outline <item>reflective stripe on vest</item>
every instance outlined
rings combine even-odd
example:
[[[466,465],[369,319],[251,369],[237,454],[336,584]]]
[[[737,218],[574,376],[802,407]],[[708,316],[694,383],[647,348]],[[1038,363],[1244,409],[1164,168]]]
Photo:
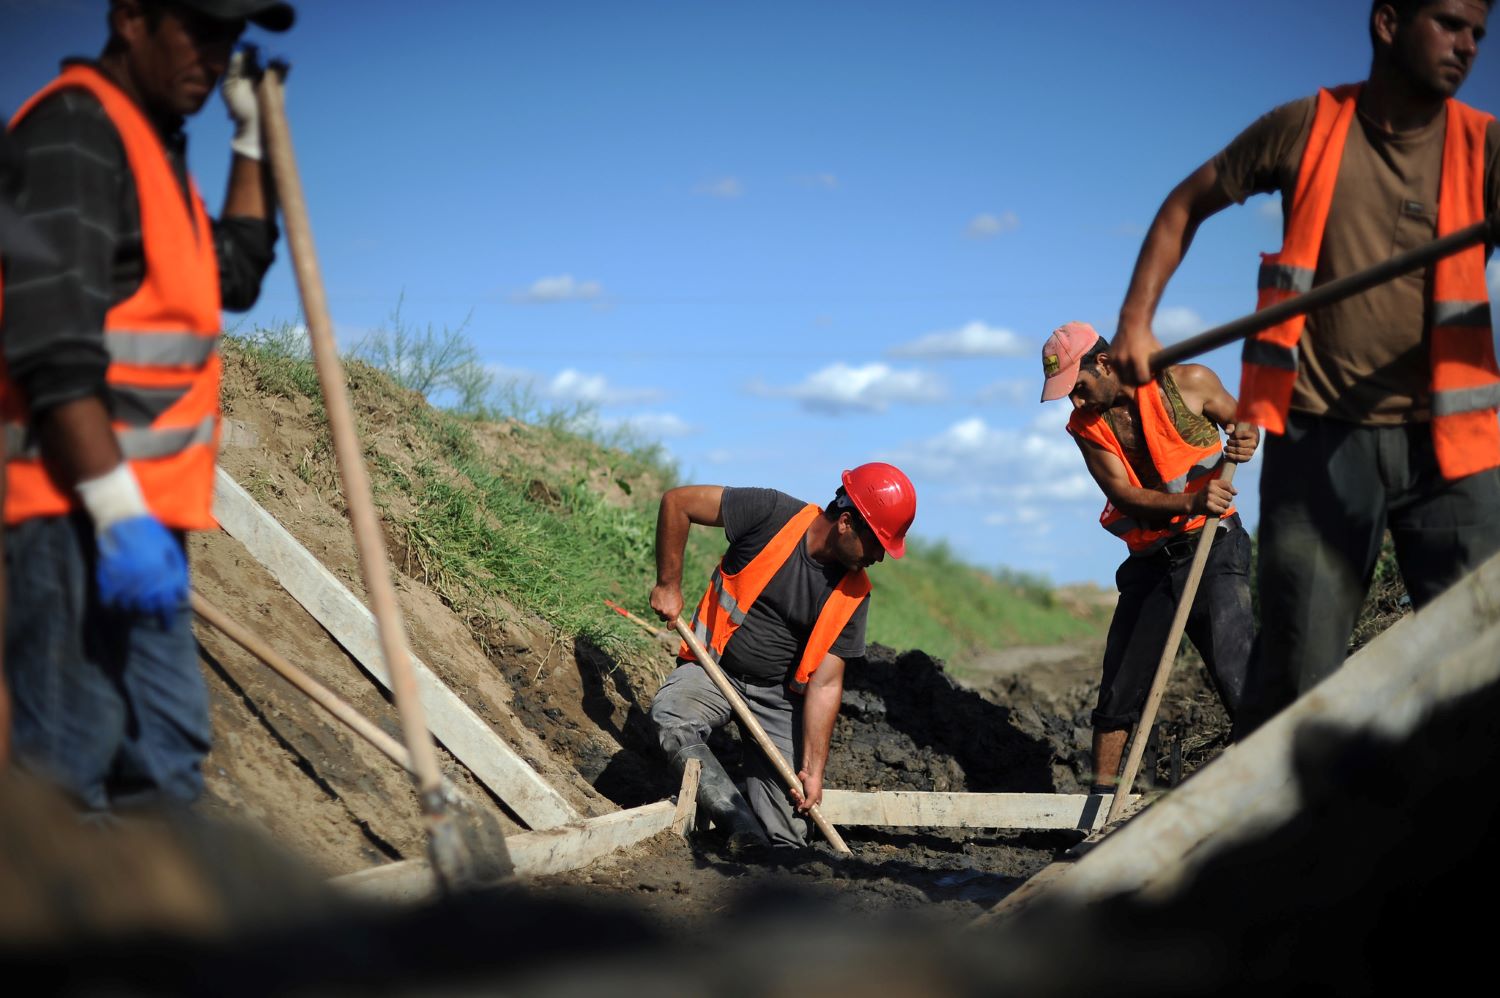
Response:
[[[720,660],[732,636],[745,621],[749,611],[776,573],[795,552],[811,524],[822,512],[817,506],[809,504],[792,517],[740,571],[731,575],[724,573],[722,560],[716,568],[692,618],[691,629],[716,662]],[[870,590],[867,574],[861,569],[846,573],[825,602],[810,634],[791,684],[794,689],[806,684]],[[679,658],[692,660],[692,651],[684,641],[679,650]]]
[[[96,68],[74,64],[25,103],[12,121],[12,128],[41,101],[62,89],[84,90],[97,99],[118,134],[137,197],[140,212],[144,266],[140,285],[130,297],[111,306],[104,317],[102,339],[110,360],[105,383],[116,439],[140,484],[149,510],[166,526],[183,529],[212,528],[213,461],[219,423],[219,380],[220,288],[212,230],[195,186],[189,180],[187,198],[156,131],[138,107]],[[7,464],[9,483],[4,506],[6,523],[65,514],[78,505],[72,489],[53,481],[29,431],[30,414],[18,387],[0,371],[0,406],[11,451]]]
[[[1430,270],[1432,297],[1430,319],[1431,419],[1435,453],[1443,477],[1453,479],[1500,466],[1500,370],[1495,359],[1485,267],[1485,247],[1477,245],[1436,262]],[[1360,90],[1358,85],[1321,90],[1298,176],[1281,252],[1265,256],[1258,279],[1260,309],[1310,289],[1332,204],[1342,157]],[[1484,218],[1485,135],[1492,117],[1450,98],[1447,102],[1437,219],[1438,239]],[[1297,347],[1306,323],[1305,315],[1283,322],[1245,341],[1238,418],[1283,433],[1297,371]]]
[[[219,338],[218,334],[172,333],[111,330],[106,331],[104,337],[106,349],[113,363],[141,366],[166,367],[201,368],[216,351]]]
[[[1172,494],[1201,491],[1217,475],[1223,446],[1218,440],[1206,447],[1197,447],[1185,441],[1177,430],[1157,380],[1153,380],[1137,389],[1136,404],[1140,419],[1139,433],[1158,476],[1163,482],[1160,491]],[[1175,536],[1203,527],[1207,519],[1202,515],[1173,517],[1162,527],[1147,526],[1107,502],[1100,516],[1101,527],[1125,541],[1133,556],[1150,554]],[[1097,413],[1075,410],[1069,421],[1068,432],[1115,455],[1125,468],[1132,486],[1144,489],[1138,474],[1106,420]],[[1232,507],[1223,515],[1228,516],[1235,511]]]
[[[194,446],[213,443],[217,420],[212,417],[206,417],[196,425],[165,428],[138,428],[116,429],[115,435],[123,457],[127,460],[153,460],[171,456]],[[40,461],[41,457],[39,446],[33,435],[17,424],[9,424],[5,426],[4,438],[8,459],[22,461]]]

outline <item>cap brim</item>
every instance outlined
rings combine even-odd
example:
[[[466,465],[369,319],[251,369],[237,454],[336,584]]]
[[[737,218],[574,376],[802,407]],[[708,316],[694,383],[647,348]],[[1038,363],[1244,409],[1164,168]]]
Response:
[[[894,559],[900,559],[904,556],[906,547],[904,537],[891,543],[886,543],[884,539],[880,539],[883,546],[890,557]]]
[[[1047,378],[1042,391],[1040,401],[1045,402],[1062,398],[1068,395],[1076,385],[1081,364],[1081,359]]]

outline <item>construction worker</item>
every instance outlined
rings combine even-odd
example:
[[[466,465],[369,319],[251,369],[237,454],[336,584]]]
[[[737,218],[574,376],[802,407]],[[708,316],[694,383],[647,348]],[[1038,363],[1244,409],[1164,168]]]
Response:
[[[1220,518],[1186,625],[1186,633],[1203,658],[1212,683],[1232,719],[1246,690],[1254,633],[1249,585],[1250,541],[1231,502],[1236,490],[1217,475],[1223,461],[1248,462],[1260,439],[1255,425],[1235,422],[1236,403],[1210,368],[1194,364],[1169,367],[1138,387],[1122,383],[1105,342],[1087,322],[1070,322],[1054,331],[1043,346],[1043,402],[1068,397],[1074,406],[1067,428],[1083,455],[1087,468],[1107,498],[1100,524],[1125,542],[1130,552],[1115,574],[1120,595],[1107,637],[1099,698],[1093,714],[1093,793],[1114,793],[1128,733],[1139,720],[1208,516]],[[1218,426],[1228,432],[1227,444],[1221,444]]]
[[[692,627],[797,775],[802,788],[786,791],[771,764],[755,748],[746,750],[747,791],[743,796],[705,743],[711,732],[731,719],[731,706],[683,643],[678,665],[655,696],[649,713],[661,746],[680,776],[690,758],[701,761],[698,806],[729,832],[732,850],[764,843],[782,847],[806,846],[806,821],[799,816],[821,801],[824,770],[841,695],[846,660],[863,656],[870,585],[865,569],[890,555],[900,559],[916,509],[916,492],[906,475],[890,464],[868,463],[846,472],[833,500],[823,509],[772,489],[689,486],[668,490],[661,499],[656,538],[657,581],[649,602],[663,620],[675,621],[683,608],[681,585],[683,554],[691,524],[722,527],[729,545],[693,615]]]
[[[291,7],[261,0],[112,0],[108,8],[109,41],[97,62],[75,60],[19,110],[10,132],[26,178],[18,208],[56,251],[61,267],[44,271],[16,261],[6,274],[1,401],[8,447],[6,669],[12,693],[14,759],[69,791],[85,809],[100,811],[136,802],[191,801],[202,791],[200,763],[210,744],[208,705],[186,605],[188,580],[183,531],[213,527],[210,505],[219,424],[220,308],[248,309],[272,260],[275,237],[270,183],[263,175],[257,106],[243,54],[230,55],[248,20],[274,31],[291,26]],[[184,119],[202,108],[220,79],[235,133],[222,221],[211,223],[185,166]]]
[[[1269,430],[1261,487],[1259,582],[1262,652],[1278,684],[1255,709],[1266,716],[1340,667],[1388,528],[1413,606],[1420,608],[1500,548],[1500,373],[1495,363],[1485,278],[1486,247],[1476,246],[1425,269],[1264,332],[1244,343],[1239,417]],[[1258,192],[1280,191],[1285,221],[1284,248],[1266,256],[1260,270],[1261,308],[1488,217],[1500,207],[1500,131],[1492,118],[1453,99],[1476,59],[1490,0],[1402,0],[1373,3],[1368,25],[1375,52],[1368,80],[1281,105],[1254,123],[1168,195],[1144,241],[1112,345],[1117,367],[1129,383],[1148,380],[1147,358],[1158,348],[1150,323],[1163,291],[1202,220]]]

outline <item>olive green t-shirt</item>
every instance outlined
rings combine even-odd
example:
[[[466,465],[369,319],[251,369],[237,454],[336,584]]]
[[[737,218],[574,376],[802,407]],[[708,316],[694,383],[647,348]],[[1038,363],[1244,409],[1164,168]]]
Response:
[[[1310,314],[1299,347],[1299,369],[1291,403],[1292,409],[1365,425],[1386,425],[1430,418],[1430,369],[1426,320],[1431,268],[1397,279]],[[1384,132],[1359,112],[1349,130],[1315,276],[1316,284],[1356,272],[1435,238],[1446,111],[1424,127],[1401,133]],[[1316,104],[1316,96],[1281,105],[1256,121],[1214,158],[1222,193],[1239,204],[1255,193],[1279,191],[1287,218]],[[1484,184],[1486,214],[1493,215],[1500,204],[1500,172],[1496,168],[1500,129],[1491,121],[1486,140]]]

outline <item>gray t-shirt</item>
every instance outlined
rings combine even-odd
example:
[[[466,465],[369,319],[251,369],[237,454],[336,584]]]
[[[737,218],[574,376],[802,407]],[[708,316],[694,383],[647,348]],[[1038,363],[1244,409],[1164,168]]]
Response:
[[[838,563],[823,565],[808,554],[804,543],[800,543],[759,596],[726,647],[720,663],[727,672],[751,680],[784,681],[795,671],[818,615],[847,570]],[[808,504],[771,488],[725,488],[721,508],[728,548],[722,560],[727,573],[741,571],[792,517]],[[868,596],[860,605],[829,651],[845,660],[864,656],[866,623],[869,603]]]

